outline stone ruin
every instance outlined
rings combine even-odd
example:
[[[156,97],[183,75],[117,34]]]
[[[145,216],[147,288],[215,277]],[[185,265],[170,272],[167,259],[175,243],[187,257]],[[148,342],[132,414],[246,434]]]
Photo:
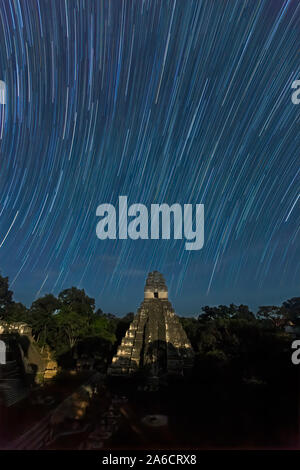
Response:
[[[182,376],[191,369],[193,365],[194,353],[191,345],[183,328],[168,299],[168,290],[162,274],[157,271],[149,272],[144,290],[144,299],[126,333],[108,370],[108,376],[130,377],[140,371],[144,371],[146,376],[154,382],[172,376]]]
[[[24,398],[28,395],[30,386],[34,383],[42,383],[53,378],[57,373],[58,367],[47,346],[42,352],[34,340],[31,329],[27,324],[22,322],[8,323],[1,321],[0,326],[0,402],[7,406],[11,406]]]

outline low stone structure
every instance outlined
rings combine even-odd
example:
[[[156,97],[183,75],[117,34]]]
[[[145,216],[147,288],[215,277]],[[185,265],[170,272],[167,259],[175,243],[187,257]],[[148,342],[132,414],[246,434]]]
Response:
[[[9,333],[16,333],[22,335],[26,335],[32,337],[32,330],[26,323],[22,322],[6,323],[8,322],[0,322],[0,334]]]
[[[193,366],[194,353],[186,334],[168,299],[168,290],[161,272],[154,271],[149,273],[144,290],[144,299],[117,351],[108,370],[108,375],[128,377],[142,370],[153,381],[170,376],[182,376]]]
[[[8,407],[22,399],[28,394],[30,384],[34,382],[39,383],[43,382],[52,378],[57,374],[58,366],[47,347],[42,352],[34,340],[31,329],[26,323],[20,322],[10,323],[0,322],[0,340],[5,346],[5,357],[2,358],[0,366],[0,398]]]
[[[46,381],[51,379],[57,375],[58,370],[58,366],[57,361],[54,360],[49,348],[47,347],[43,350],[42,356],[44,363],[44,372],[41,372],[42,375],[42,379]]]

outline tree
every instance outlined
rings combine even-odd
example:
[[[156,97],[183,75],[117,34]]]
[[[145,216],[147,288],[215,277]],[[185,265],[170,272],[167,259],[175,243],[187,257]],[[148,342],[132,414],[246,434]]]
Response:
[[[37,341],[42,348],[47,344],[51,344],[51,338],[55,332],[55,315],[54,315],[61,305],[58,299],[54,295],[50,294],[46,294],[46,295],[38,299],[32,303],[28,317],[28,321],[31,327],[34,335]]]
[[[89,326],[90,326],[87,317],[82,315],[75,311],[71,307],[63,306],[59,312],[55,317],[56,325],[58,329],[58,333],[60,338],[64,340],[67,344],[70,350],[73,350],[80,339],[81,339],[88,334]]]
[[[13,292],[9,290],[9,286],[8,277],[2,277],[0,274],[0,319],[4,319],[5,321],[5,315],[7,311],[7,307],[11,305],[12,304],[12,300]]]
[[[197,351],[198,349],[198,343],[200,335],[201,324],[199,320],[200,316],[199,315],[197,319],[193,317],[180,317],[180,321],[191,343],[193,348]]]
[[[257,318],[260,320],[267,322],[271,325],[276,328],[284,327],[286,325],[287,321],[287,317],[285,313],[285,311],[282,307],[274,306],[260,306],[257,314]]]
[[[0,320],[3,320],[8,323],[13,322],[27,322],[28,311],[26,307],[22,303],[13,301],[13,292],[9,288],[9,282],[8,277],[2,277],[0,274]]]
[[[201,308],[204,313],[203,313],[199,315],[199,320],[202,322],[210,321],[215,320],[218,318],[224,318],[222,319],[229,318],[232,314],[232,305],[229,307],[222,305],[217,306],[219,307],[212,307],[206,306]]]
[[[242,304],[238,306],[231,304],[230,306],[232,314],[232,318],[243,320],[251,321],[255,320],[255,318],[254,314],[250,311],[248,306]]]
[[[283,303],[283,307],[289,320],[297,326],[299,326],[300,324],[300,297],[295,297],[288,300]]]
[[[7,311],[6,320],[9,322],[23,322],[28,323],[29,319],[28,318],[29,312],[28,310],[22,303],[18,302],[12,302],[9,306],[8,304],[6,311]]]
[[[95,299],[91,298],[85,293],[84,289],[81,290],[74,287],[65,290],[60,293],[58,297],[59,300],[63,306],[68,307],[73,311],[79,314],[91,316],[93,314],[95,307]]]
[[[89,337],[95,337],[104,339],[112,343],[114,343],[116,339],[115,335],[111,330],[109,321],[104,317],[97,317],[95,314],[92,321],[89,325],[86,332],[86,336]]]

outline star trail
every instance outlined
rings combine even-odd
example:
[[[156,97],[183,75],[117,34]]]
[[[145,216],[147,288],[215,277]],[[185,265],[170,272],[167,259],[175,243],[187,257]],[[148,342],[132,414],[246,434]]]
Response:
[[[38,296],[51,292],[55,294],[72,285],[85,289],[103,310],[116,313],[133,312],[140,301],[147,271],[158,270],[164,273],[170,290],[170,296],[179,314],[197,313],[204,304],[246,303],[253,307],[278,302],[299,294],[299,177],[300,105],[292,104],[292,82],[300,78],[300,3],[296,1],[89,0],[0,0],[0,78],[5,84],[5,102],[0,102],[0,267],[2,275],[8,275],[16,299],[29,305]],[[205,204],[205,242],[202,250],[190,252],[184,250],[184,240],[99,240],[96,236],[96,207],[103,203],[117,204],[119,195],[127,195],[129,204]]]

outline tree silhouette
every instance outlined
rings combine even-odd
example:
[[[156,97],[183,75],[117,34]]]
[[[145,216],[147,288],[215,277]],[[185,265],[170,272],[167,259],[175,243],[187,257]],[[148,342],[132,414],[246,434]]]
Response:
[[[9,290],[9,286],[8,277],[2,277],[0,274],[0,319],[4,319],[5,321],[5,316],[7,312],[7,307],[12,304],[12,298],[13,292]]]

